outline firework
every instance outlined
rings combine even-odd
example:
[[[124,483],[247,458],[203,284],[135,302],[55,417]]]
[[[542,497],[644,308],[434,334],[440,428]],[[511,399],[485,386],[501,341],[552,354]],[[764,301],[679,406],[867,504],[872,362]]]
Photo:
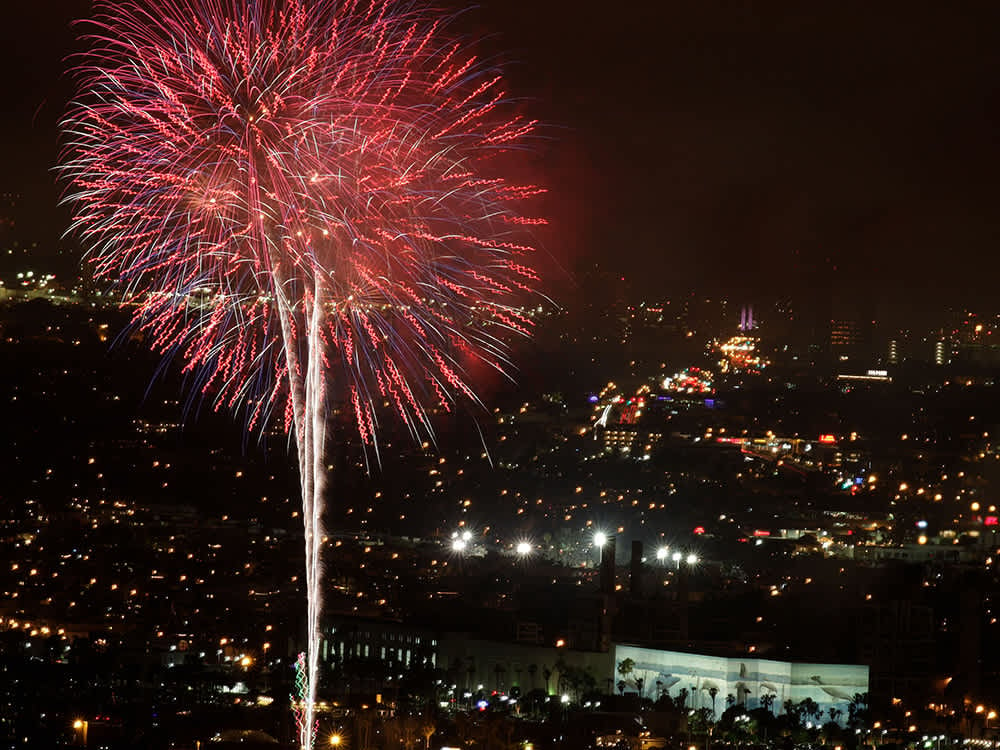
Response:
[[[367,455],[376,457],[379,406],[387,404],[418,439],[431,433],[430,414],[477,400],[467,372],[472,361],[506,370],[505,335],[530,333],[531,321],[519,305],[537,280],[523,230],[544,220],[524,215],[518,207],[541,189],[507,180],[505,160],[531,136],[535,123],[514,112],[498,72],[480,63],[435,14],[395,0],[102,0],[85,34],[87,49],[75,66],[78,94],[64,123],[65,152],[61,167],[73,212],[73,231],[83,240],[94,275],[114,286],[153,350],[181,359],[215,407],[241,413],[251,431],[277,421],[295,438],[303,501],[308,599],[308,649],[301,745],[312,747],[319,638],[320,583],[327,410],[332,397],[348,405]]]

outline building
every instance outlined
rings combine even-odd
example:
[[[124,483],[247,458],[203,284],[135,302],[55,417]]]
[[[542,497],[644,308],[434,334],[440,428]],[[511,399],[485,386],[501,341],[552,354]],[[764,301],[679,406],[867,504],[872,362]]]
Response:
[[[712,709],[718,717],[731,701],[750,710],[770,705],[774,713],[781,713],[786,700],[796,704],[808,698],[818,703],[820,711],[828,715],[831,708],[841,710],[845,718],[848,714],[848,706],[857,694],[867,694],[869,683],[869,667],[865,665],[798,663],[756,658],[717,656],[645,648],[617,643],[614,648],[614,662],[617,670],[626,660],[631,660],[627,683],[634,687],[641,684],[643,694],[654,699],[665,693],[675,700],[685,691],[687,707],[694,709],[705,708]],[[625,677],[618,672],[616,679]]]
[[[934,343],[934,364],[938,366],[950,365],[951,357],[950,347],[947,341],[940,339]]]

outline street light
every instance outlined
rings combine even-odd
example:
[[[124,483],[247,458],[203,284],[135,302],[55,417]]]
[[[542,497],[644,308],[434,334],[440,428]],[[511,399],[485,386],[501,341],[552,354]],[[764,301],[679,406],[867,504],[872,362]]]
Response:
[[[594,534],[593,539],[593,544],[599,548],[603,548],[606,543],[607,543],[608,539],[607,535],[603,532],[598,531]]]
[[[687,556],[686,561],[689,566],[693,566],[698,562],[698,558],[696,554],[691,553]]]
[[[532,551],[532,545],[526,541],[522,541],[516,544],[516,551],[518,555],[524,556],[529,555]]]
[[[668,557],[669,553],[669,547],[664,546],[657,549],[656,556],[658,561],[663,562]]]
[[[330,738],[330,745],[336,747],[340,746],[342,742],[342,738],[340,734],[334,733]]]
[[[73,729],[80,733],[81,743],[86,748],[88,744],[88,735],[89,723],[87,720],[78,718],[73,723]]]

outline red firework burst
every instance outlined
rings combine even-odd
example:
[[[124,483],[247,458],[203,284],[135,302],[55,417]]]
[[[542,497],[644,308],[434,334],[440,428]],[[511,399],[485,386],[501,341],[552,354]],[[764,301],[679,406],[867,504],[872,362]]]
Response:
[[[476,397],[461,362],[471,357],[505,367],[502,329],[526,334],[532,324],[519,305],[537,279],[523,231],[544,220],[522,216],[515,207],[541,190],[503,179],[503,157],[531,134],[535,123],[511,112],[501,78],[446,35],[441,20],[406,3],[375,0],[182,0],[139,3],[111,0],[101,2],[87,38],[90,48],[76,67],[79,95],[64,124],[66,148],[63,164],[76,231],[86,245],[96,276],[114,283],[156,351],[181,356],[219,405],[244,410],[251,428],[276,411],[292,423],[297,379],[306,378],[307,349],[317,346],[326,376],[351,403],[362,439],[371,444],[376,430],[374,402],[389,401],[415,433],[430,431],[426,411]]]

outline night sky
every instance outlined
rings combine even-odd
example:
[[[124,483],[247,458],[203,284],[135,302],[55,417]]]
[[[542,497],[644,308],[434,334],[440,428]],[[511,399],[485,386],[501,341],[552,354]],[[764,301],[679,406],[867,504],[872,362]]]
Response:
[[[595,263],[619,270],[650,294],[692,288],[750,298],[808,292],[813,286],[834,284],[848,294],[878,295],[916,307],[947,302],[991,305],[994,280],[1000,270],[1000,136],[1000,4],[993,2],[665,2],[597,3],[563,0],[485,0],[459,23],[492,35],[484,49],[503,52],[512,93],[528,98],[527,109],[550,124],[534,167],[553,190],[548,207],[554,225],[544,239],[551,253],[575,274]],[[58,193],[51,170],[58,151],[56,125],[69,92],[65,58],[76,47],[70,21],[87,13],[87,0],[5,2],[0,29],[0,66],[4,71],[0,190],[23,193],[15,239],[41,241],[41,256],[53,255],[66,218],[55,209]]]

